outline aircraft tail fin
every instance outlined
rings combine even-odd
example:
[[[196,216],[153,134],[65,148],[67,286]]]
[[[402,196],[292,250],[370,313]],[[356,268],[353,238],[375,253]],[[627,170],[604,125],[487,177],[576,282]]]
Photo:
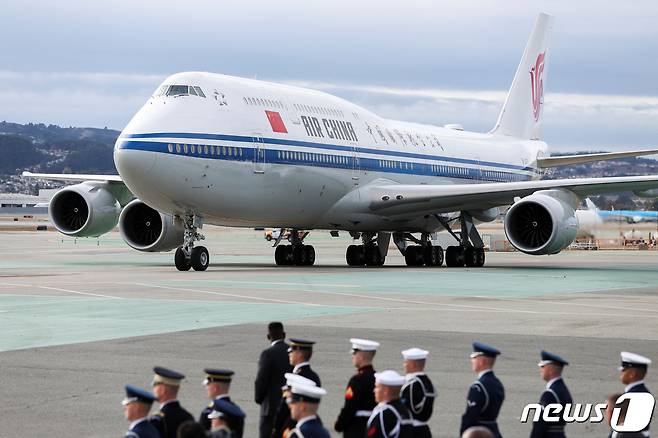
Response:
[[[586,198],[585,201],[586,206],[588,210],[593,211],[597,211],[598,209],[594,203],[588,198]]]
[[[525,49],[511,86],[497,122],[491,133],[529,139],[539,139],[541,129],[544,89],[546,82],[549,39],[552,29],[553,17],[542,12],[538,17]]]

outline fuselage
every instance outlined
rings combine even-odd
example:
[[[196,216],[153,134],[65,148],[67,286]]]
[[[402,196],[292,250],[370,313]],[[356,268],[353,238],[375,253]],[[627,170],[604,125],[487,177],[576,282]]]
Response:
[[[229,226],[264,226],[306,229],[401,230],[437,228],[417,217],[398,218],[394,221],[364,211],[360,214],[341,210],[340,204],[346,195],[377,180],[390,184],[471,184],[539,179],[536,159],[547,154],[544,142],[385,119],[341,98],[313,90],[210,73],[179,73],[169,77],[126,126],[116,143],[114,157],[116,166],[124,182],[134,195],[161,212],[175,214],[190,212],[203,217],[206,223]]]

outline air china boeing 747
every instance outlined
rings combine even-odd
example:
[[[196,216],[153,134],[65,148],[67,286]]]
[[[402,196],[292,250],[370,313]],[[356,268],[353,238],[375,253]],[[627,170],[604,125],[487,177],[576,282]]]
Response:
[[[305,230],[347,231],[363,244],[347,246],[346,261],[350,265],[384,265],[391,237],[409,266],[442,266],[445,252],[430,237],[442,229],[454,236],[456,244],[445,249],[446,266],[483,266],[485,255],[476,223],[495,220],[501,206],[511,206],[504,219],[505,232],[511,244],[524,253],[537,255],[557,253],[574,241],[578,227],[575,209],[583,196],[625,190],[648,196],[658,187],[658,175],[629,177],[539,180],[544,169],[565,164],[658,153],[658,150],[557,157],[548,157],[546,143],[539,141],[549,52],[548,43],[553,17],[540,13],[495,127],[488,133],[465,132],[458,124],[441,127],[384,119],[363,108],[323,92],[224,75],[194,72],[175,74],[167,78],[123,130],[115,145],[114,160],[120,175],[64,175],[23,173],[27,176],[80,182],[56,192],[48,208],[57,230],[69,236],[100,236],[118,225],[127,244],[138,251],[169,251],[175,249],[175,266],[180,270],[205,270],[209,264],[208,250],[194,243],[204,238],[199,232],[204,224],[238,227],[273,227],[292,230],[285,245],[278,238],[274,257],[278,265],[314,265],[315,249],[304,243]]]

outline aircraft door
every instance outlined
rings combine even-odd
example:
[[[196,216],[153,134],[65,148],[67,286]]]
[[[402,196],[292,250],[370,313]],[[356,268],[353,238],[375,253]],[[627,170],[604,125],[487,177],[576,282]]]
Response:
[[[252,137],[253,145],[253,169],[254,173],[261,174],[265,173],[264,167],[265,161],[265,155],[266,151],[264,147],[262,135],[254,133]]]
[[[352,177],[353,185],[356,185],[355,186],[359,184],[360,164],[360,160],[358,154],[358,149],[355,145],[352,148]]]

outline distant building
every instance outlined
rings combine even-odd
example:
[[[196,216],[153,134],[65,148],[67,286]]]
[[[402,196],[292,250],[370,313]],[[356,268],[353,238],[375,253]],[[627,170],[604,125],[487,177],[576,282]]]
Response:
[[[58,189],[41,189],[38,196],[16,193],[0,193],[0,214],[4,215],[7,214],[48,214],[48,204],[53,195],[57,192]]]

